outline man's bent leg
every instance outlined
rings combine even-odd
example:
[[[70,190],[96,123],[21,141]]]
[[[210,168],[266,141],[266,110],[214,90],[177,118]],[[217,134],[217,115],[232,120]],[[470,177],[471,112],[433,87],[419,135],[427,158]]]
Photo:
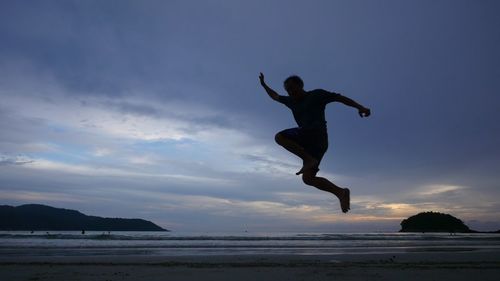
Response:
[[[329,192],[335,195],[339,198],[341,204],[341,208],[344,213],[350,209],[350,193],[349,189],[345,188],[341,188],[331,182],[327,179],[322,177],[317,177],[314,172],[305,172],[302,177],[304,183],[308,185],[313,186],[321,190]]]
[[[289,151],[299,157],[303,160],[303,166],[300,171],[296,173],[298,175],[308,170],[316,169],[319,161],[309,154],[303,147],[293,140],[290,139],[278,132],[275,137],[275,141]]]

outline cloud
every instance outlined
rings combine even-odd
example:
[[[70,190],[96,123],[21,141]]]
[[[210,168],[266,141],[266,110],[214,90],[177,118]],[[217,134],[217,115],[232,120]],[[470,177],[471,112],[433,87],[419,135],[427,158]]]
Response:
[[[29,164],[33,162],[34,161],[24,156],[17,156],[13,157],[4,155],[1,155],[0,158],[0,166],[7,165],[22,165]]]
[[[86,200],[77,196],[64,193],[52,192],[39,192],[11,189],[13,190],[2,190],[0,197],[1,200],[12,200],[30,203],[34,202],[35,203],[44,202],[51,203],[56,202],[73,203],[77,202],[82,203]]]
[[[175,174],[155,173],[143,173],[107,167],[100,167],[81,165],[75,165],[39,159],[34,160],[29,160],[29,162],[23,163],[26,168],[33,169],[57,171],[62,174],[67,173],[79,174],[80,175],[94,176],[121,177],[119,176],[130,177],[157,178],[173,181],[184,181],[198,183],[225,185],[232,184],[231,180],[219,178],[201,177],[190,175]]]
[[[421,187],[416,191],[417,195],[423,196],[426,197],[436,196],[440,194],[445,193],[449,194],[455,191],[459,191],[468,187],[462,186],[452,185],[436,184],[432,184],[430,185],[425,185]]]

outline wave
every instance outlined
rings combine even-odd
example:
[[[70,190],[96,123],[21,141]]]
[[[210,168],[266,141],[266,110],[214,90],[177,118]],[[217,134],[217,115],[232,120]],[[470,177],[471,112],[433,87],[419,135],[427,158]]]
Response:
[[[0,239],[47,239],[70,240],[122,240],[145,241],[241,241],[330,241],[334,240],[347,241],[357,240],[362,241],[378,240],[387,241],[408,241],[423,240],[427,241],[442,240],[489,240],[500,241],[500,235],[468,234],[455,234],[457,235],[441,234],[300,234],[285,236],[262,236],[228,235],[199,235],[189,236],[149,235],[141,233],[140,235],[128,234],[40,234],[0,233]]]

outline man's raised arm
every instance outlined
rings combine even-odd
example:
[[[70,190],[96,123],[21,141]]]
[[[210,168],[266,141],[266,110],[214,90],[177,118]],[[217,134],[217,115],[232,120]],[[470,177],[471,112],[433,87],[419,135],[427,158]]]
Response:
[[[361,117],[366,117],[370,116],[371,112],[370,109],[365,107],[353,100],[345,96],[339,94],[336,98],[336,101],[340,102],[348,106],[354,107],[354,108],[358,109],[358,112]]]
[[[279,97],[279,94],[274,91],[274,90],[267,86],[267,85],[264,80],[264,76],[262,72],[261,72],[259,76],[260,82],[261,84],[264,88],[269,96],[274,100],[278,101]]]

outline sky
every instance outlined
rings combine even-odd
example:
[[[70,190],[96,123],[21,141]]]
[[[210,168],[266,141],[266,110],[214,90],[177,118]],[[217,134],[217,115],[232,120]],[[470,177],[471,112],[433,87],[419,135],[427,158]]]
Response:
[[[78,210],[89,215],[148,219],[169,230],[206,232],[227,231],[269,232],[274,231],[348,232],[399,231],[402,219],[426,210],[453,214],[475,230],[500,230],[500,117],[500,22],[498,1],[400,1],[275,1],[76,1],[0,1],[0,204],[13,205],[36,203]],[[344,215],[335,196],[304,184],[296,173],[302,162],[273,141],[276,132],[296,126],[289,109],[269,98],[259,84],[258,73],[263,72],[268,85],[284,96],[283,79],[294,74],[303,78],[306,91],[320,88],[347,96],[372,109],[370,118],[360,118],[356,110],[339,103],[329,103],[326,113],[330,145],[317,174],[351,190],[351,210]]]

